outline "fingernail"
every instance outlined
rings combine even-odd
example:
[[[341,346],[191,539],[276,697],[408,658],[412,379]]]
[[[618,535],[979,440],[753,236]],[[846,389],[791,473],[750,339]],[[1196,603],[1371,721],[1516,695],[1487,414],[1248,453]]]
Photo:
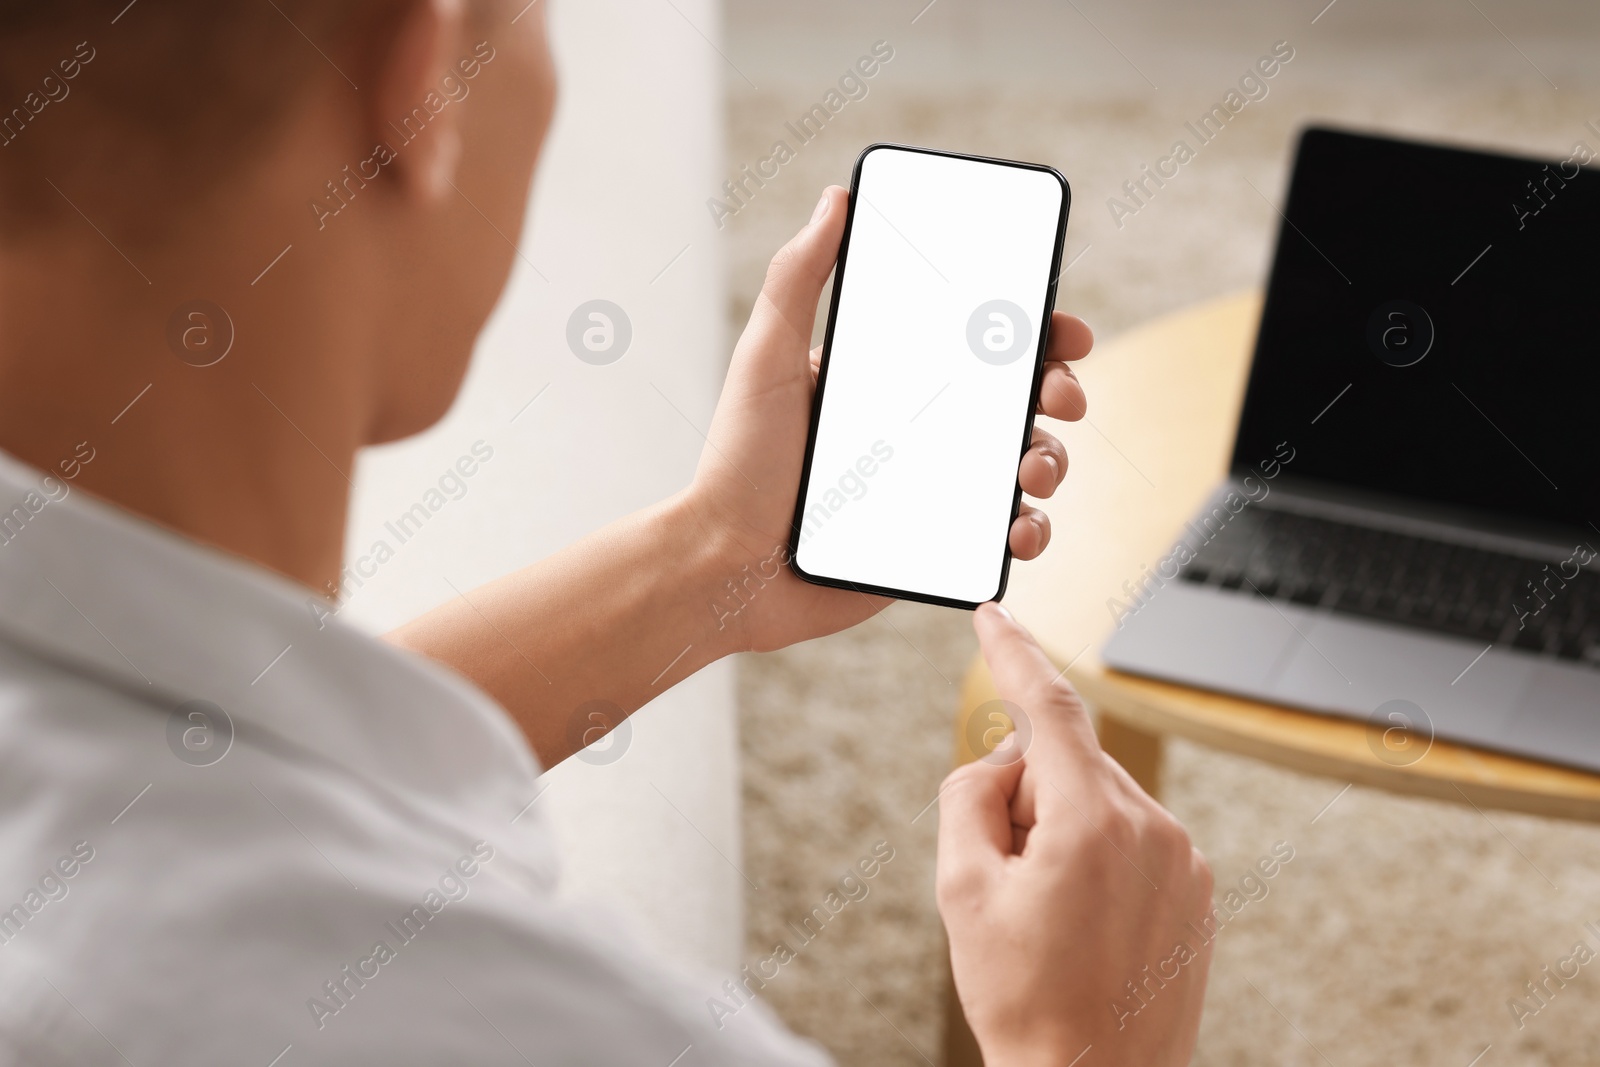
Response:
[[[994,611],[1008,621],[1015,621],[1013,616],[1005,606],[997,602],[991,602]]]
[[[1048,453],[1043,453],[1043,457],[1049,468],[1052,478],[1059,481],[1061,475],[1058,461],[1054,456]]]
[[[819,220],[826,214],[830,201],[830,196],[825,192],[819,201],[810,220],[813,224]]]

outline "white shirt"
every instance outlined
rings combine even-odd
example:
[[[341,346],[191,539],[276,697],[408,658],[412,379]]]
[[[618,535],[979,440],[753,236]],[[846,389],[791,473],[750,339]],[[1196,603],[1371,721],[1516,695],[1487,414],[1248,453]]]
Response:
[[[692,980],[649,958],[618,924],[595,911],[556,902],[553,844],[534,807],[539,768],[521,733],[500,708],[458,676],[312,611],[304,588],[148,524],[0,454],[0,1065],[75,1065],[540,1064],[669,1066],[826,1063],[820,1050],[785,1033],[759,1003],[717,1023],[710,1005],[730,995],[710,979]]]

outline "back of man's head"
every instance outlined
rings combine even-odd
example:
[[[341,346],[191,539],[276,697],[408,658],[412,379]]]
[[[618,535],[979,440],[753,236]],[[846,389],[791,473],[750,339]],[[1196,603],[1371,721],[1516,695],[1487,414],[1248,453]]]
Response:
[[[308,85],[333,81],[357,91],[346,44],[354,34],[383,36],[409,0],[52,0],[0,0],[0,241],[8,242],[74,214],[70,201],[81,195],[120,226],[152,230],[172,208],[211,194],[230,176],[255,162],[280,130],[280,119],[299,103]]]
[[[123,419],[115,459],[95,468],[92,489],[156,520],[296,574],[295,547],[253,544],[242,520],[195,521],[202,485],[233,485],[245,497],[294,464],[287,451],[316,442],[326,514],[340,513],[355,448],[412,434],[440,419],[457,392],[475,341],[510,274],[534,170],[555,100],[543,5],[512,6],[512,0],[0,0],[0,349],[0,447],[46,470],[56,463],[61,441],[123,408],[130,385],[150,423],[143,438]],[[222,338],[210,363],[192,361],[196,303]]]

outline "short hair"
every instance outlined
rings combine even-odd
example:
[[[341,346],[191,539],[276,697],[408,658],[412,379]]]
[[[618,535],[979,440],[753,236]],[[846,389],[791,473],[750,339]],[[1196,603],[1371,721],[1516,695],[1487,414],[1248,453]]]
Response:
[[[336,67],[333,55],[344,34],[377,29],[383,9],[400,10],[399,0],[0,0],[0,243],[82,211],[115,221],[130,242],[155,234],[166,216],[161,209],[209,194],[222,179],[254,160],[254,151],[271,141],[282,117],[320,68]]]

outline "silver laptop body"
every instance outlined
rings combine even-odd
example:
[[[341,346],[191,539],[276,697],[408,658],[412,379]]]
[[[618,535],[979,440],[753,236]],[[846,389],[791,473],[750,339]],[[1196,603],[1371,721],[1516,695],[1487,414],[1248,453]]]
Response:
[[[1579,159],[1540,161],[1315,128],[1301,135],[1228,478],[1121,608],[1103,659],[1115,669],[1367,722],[1379,757],[1400,764],[1420,757],[1430,735],[1600,772],[1600,398],[1600,263],[1592,244],[1600,225],[1600,176]]]

